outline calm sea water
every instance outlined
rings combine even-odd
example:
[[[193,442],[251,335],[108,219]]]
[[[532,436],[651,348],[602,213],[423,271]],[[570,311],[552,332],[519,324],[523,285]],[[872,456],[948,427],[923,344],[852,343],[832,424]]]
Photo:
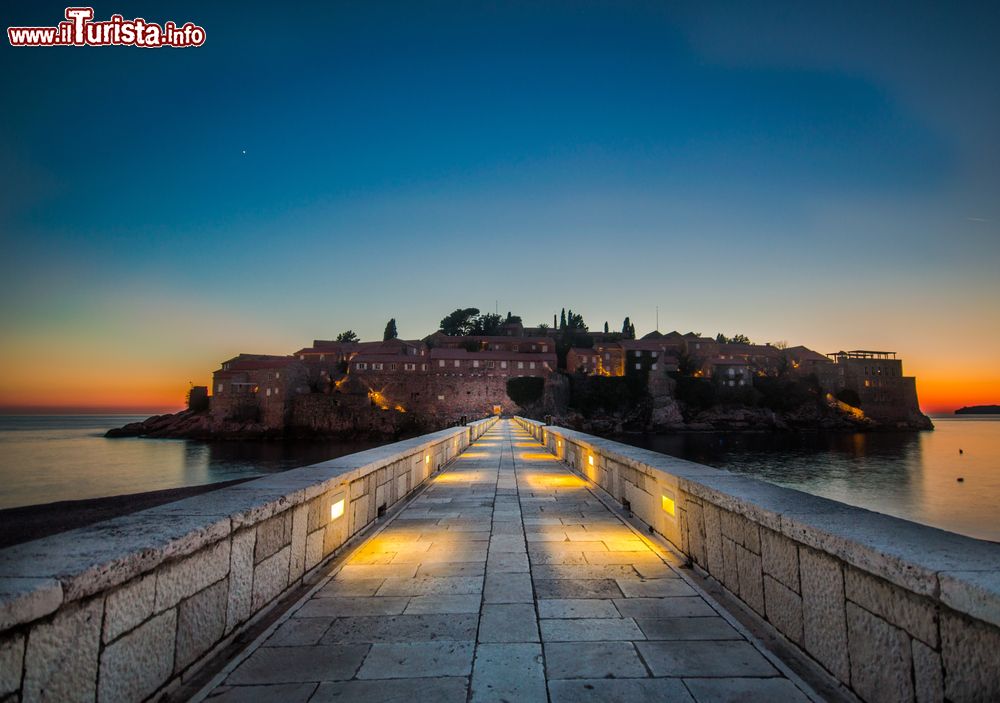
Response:
[[[0,416],[0,509],[65,500],[92,498],[211,483],[266,474],[322,461],[377,446],[380,442],[289,442],[241,441],[207,442],[184,440],[128,438],[107,439],[102,436],[107,429],[146,418],[116,415],[38,416]]]
[[[1000,541],[1000,416],[934,416],[935,431],[898,433],[773,433],[761,434],[708,433],[618,438],[624,442],[743,474],[824,497],[982,539]]]
[[[870,509],[976,537],[1000,541],[1000,416],[935,418],[935,432],[860,434],[791,433],[769,434],[703,433],[621,438],[630,443]],[[0,508],[196,485],[275,472],[370,448],[378,443],[229,441],[221,442],[127,438],[104,439],[105,430],[140,418],[120,416],[0,416]]]

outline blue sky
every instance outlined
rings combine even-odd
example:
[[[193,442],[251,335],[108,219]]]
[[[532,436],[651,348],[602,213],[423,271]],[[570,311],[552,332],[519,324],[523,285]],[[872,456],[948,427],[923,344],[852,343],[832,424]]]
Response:
[[[913,372],[939,373],[931,346],[985,326],[989,344],[956,360],[1000,386],[997,358],[1000,171],[1000,10],[996,4],[846,3],[824,11],[798,3],[427,3],[331,2],[318,9],[272,4],[122,3],[95,6],[96,15],[197,22],[207,30],[207,43],[198,49],[74,48],[0,49],[7,106],[0,114],[0,229],[5,255],[0,263],[0,322],[7,332],[1,360],[28,375],[38,348],[71,335],[82,356],[155,366],[164,375],[207,373],[219,359],[241,350],[285,351],[349,327],[372,339],[394,315],[404,336],[424,336],[455,306],[510,309],[537,324],[565,305],[581,311],[592,327],[630,315],[641,331],[652,329],[658,304],[662,328],[747,334],[759,341],[787,340],[819,348],[886,347],[900,350]],[[65,6],[43,2],[3,9],[6,25],[56,24]],[[24,395],[17,383],[0,384],[0,403]]]

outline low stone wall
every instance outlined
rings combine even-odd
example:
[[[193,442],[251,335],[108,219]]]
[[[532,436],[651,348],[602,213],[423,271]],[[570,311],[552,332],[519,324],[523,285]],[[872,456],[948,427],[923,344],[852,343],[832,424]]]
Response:
[[[973,539],[590,435],[521,418],[515,420],[558,457],[630,509],[635,516],[672,543],[694,566],[713,578],[865,701],[1000,701],[1000,544]]]
[[[492,426],[497,419],[489,419],[277,474],[0,551],[0,699],[27,701],[140,701],[167,693],[192,675],[211,652],[229,641],[236,633],[388,508],[409,494]]]

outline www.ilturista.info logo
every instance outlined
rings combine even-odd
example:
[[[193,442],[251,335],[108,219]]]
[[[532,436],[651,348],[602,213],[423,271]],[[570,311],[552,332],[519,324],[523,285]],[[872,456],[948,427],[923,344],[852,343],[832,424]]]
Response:
[[[135,46],[147,48],[173,47],[177,48],[196,47],[204,44],[206,37],[205,29],[190,22],[178,26],[176,22],[168,21],[161,25],[141,18],[126,20],[121,15],[113,14],[108,21],[93,21],[94,11],[92,7],[69,7],[65,9],[65,20],[54,27],[8,27],[7,31],[10,44],[14,46]]]

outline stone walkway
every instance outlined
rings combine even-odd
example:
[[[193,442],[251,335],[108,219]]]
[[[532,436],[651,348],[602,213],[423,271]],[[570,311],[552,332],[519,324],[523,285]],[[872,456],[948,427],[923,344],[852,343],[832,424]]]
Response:
[[[784,703],[809,700],[667,563],[668,556],[654,549],[600,502],[588,487],[512,421],[502,421],[446,469],[383,530],[353,551],[338,572],[255,648],[207,696],[212,703],[259,701],[410,701],[678,701],[780,700]]]

